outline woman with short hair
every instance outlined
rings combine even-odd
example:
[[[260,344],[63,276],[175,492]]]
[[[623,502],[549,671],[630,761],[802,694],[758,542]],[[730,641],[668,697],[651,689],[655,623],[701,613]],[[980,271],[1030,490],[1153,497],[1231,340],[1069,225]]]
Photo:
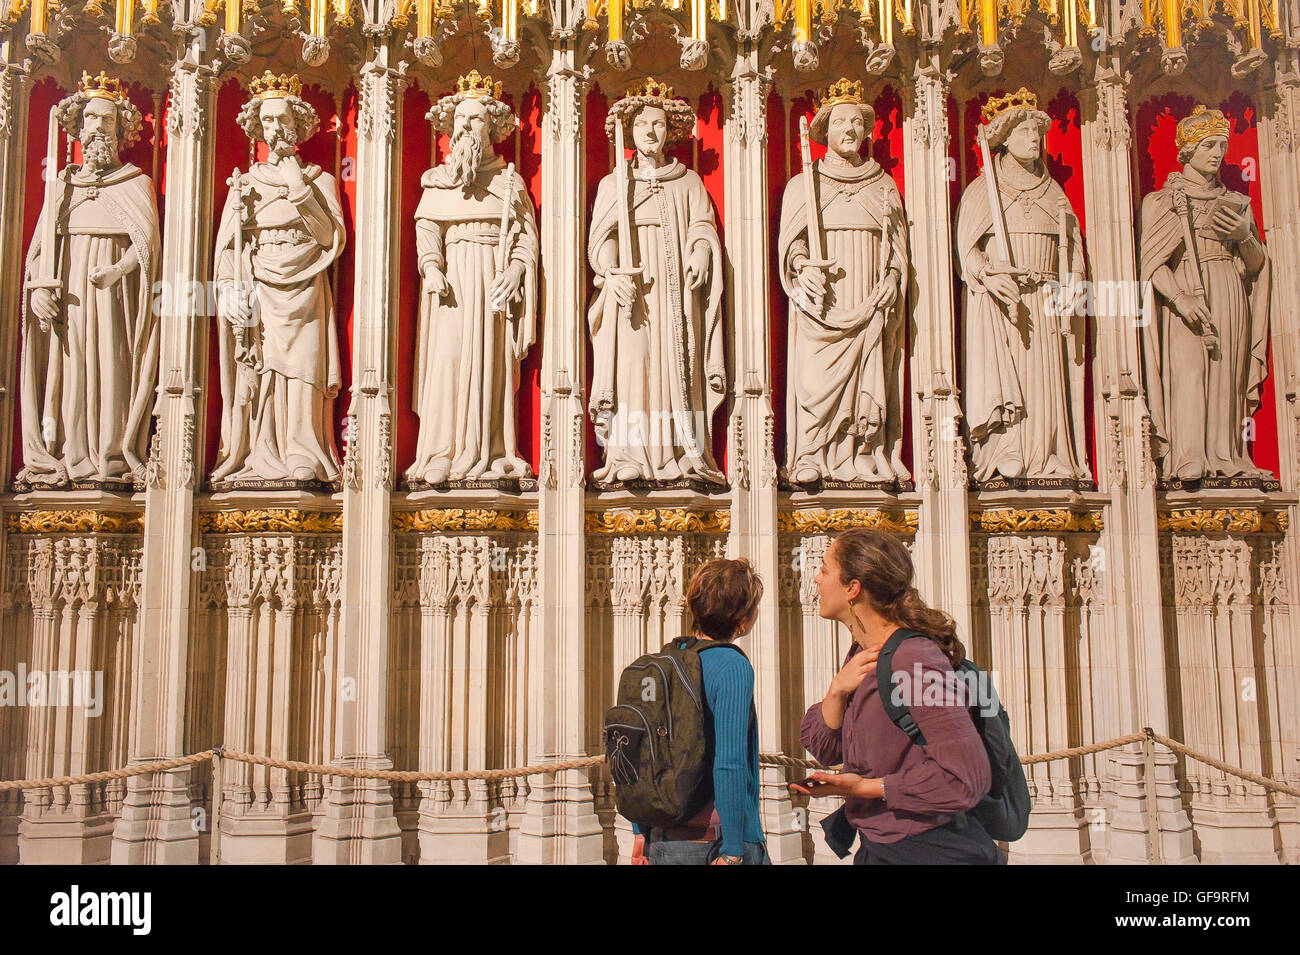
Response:
[[[749,633],[756,620],[764,584],[748,561],[717,558],[707,561],[693,574],[686,597],[694,623],[694,639],[718,643],[700,649],[702,681],[712,735],[714,799],[689,823],[671,830],[653,829],[646,840],[648,863],[667,865],[716,864],[770,864],[758,812],[758,734],[754,695],[754,670],[744,653],[731,642]]]
[[[817,578],[820,616],[845,624],[855,640],[823,700],[808,709],[801,726],[801,743],[824,765],[844,764],[842,774],[816,773],[790,788],[810,796],[845,796],[845,816],[862,840],[854,864],[1000,864],[1006,861],[982,825],[969,812],[991,788],[991,764],[953,670],[965,657],[951,617],[926,605],[913,584],[913,565],[907,549],[895,537],[873,530],[857,527],[838,536],[827,551]],[[903,700],[924,735],[925,745],[917,745],[887,714],[877,690],[875,666],[883,644],[902,627],[928,639],[905,639],[897,646],[892,663],[893,674],[907,673],[912,687],[937,682],[956,691],[937,700],[930,694],[906,693]]]

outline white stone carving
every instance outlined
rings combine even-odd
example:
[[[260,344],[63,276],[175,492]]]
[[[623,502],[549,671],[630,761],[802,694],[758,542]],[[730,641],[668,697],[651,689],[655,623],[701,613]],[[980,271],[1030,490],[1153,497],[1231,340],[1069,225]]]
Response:
[[[513,134],[516,119],[507,106],[492,95],[492,83],[474,72],[461,80],[459,91],[438,101],[428,115],[438,130],[452,136],[447,160],[422,176],[423,196],[416,213],[416,233],[422,284],[412,404],[421,421],[415,461],[406,474],[408,481],[429,483],[531,476],[532,470],[517,451],[515,403],[519,364],[535,341],[539,247],[534,210],[521,176],[492,151],[492,144]]]
[[[1227,189],[1218,176],[1227,147],[1230,124],[1219,111],[1199,108],[1178,123],[1176,139],[1183,168],[1170,174],[1162,188],[1144,197],[1141,213],[1140,278],[1151,285],[1143,305],[1143,354],[1156,460],[1167,480],[1196,480],[1206,477],[1272,477],[1251,462],[1248,444],[1253,435],[1251,417],[1258,407],[1268,367],[1271,266],[1246,195]]]
[[[231,189],[223,211],[216,244],[221,382],[223,401],[221,448],[212,481],[290,482],[338,480],[340,469],[333,434],[333,404],[340,382],[339,356],[330,270],[345,244],[344,221],[335,177],[314,164],[304,166],[297,154],[298,144],[313,135],[319,122],[314,109],[300,98],[297,78],[266,76],[251,84],[252,96],[239,115],[239,123],[251,140],[266,142],[271,160],[254,164]]]
[[[86,74],[76,92],[62,100],[52,112],[46,162],[45,200],[25,262],[21,370],[23,468],[16,479],[21,483],[59,485],[71,482],[144,482],[158,361],[159,323],[154,309],[153,284],[160,262],[160,241],[154,184],[137,165],[121,162],[119,151],[139,139],[142,117],[116,82],[101,75],[93,79]],[[84,161],[54,172],[59,159],[58,126],[81,143]]]
[[[983,483],[1001,478],[1056,479],[1070,482],[1090,480],[1084,456],[1084,364],[1087,347],[1085,321],[1078,308],[1084,273],[1084,254],[1080,227],[1060,186],[1053,180],[1043,158],[1043,136],[1051,121],[1047,114],[1036,109],[1036,96],[1024,89],[985,106],[986,124],[980,129],[991,161],[964,193],[956,216],[957,261],[965,287],[965,414],[968,421],[975,481]]]
[[[698,174],[664,155],[665,146],[687,137],[695,125],[693,110],[654,80],[612,105],[605,125],[613,142],[619,129],[632,135],[636,156],[630,163],[616,155],[617,169],[599,183],[588,234],[588,253],[598,289],[588,313],[593,352],[593,380],[588,412],[605,435],[605,464],[592,475],[596,481],[693,479],[714,484],[726,483],[712,456],[712,418],[725,393],[722,315],[723,257],[712,202]]]
[[[791,301],[787,459],[789,477],[798,484],[819,480],[893,482],[910,478],[902,459],[903,277],[908,274],[907,226],[897,186],[874,159],[863,159],[859,151],[874,130],[875,112],[864,100],[861,83],[842,80],[828,89],[808,130],[812,141],[828,145],[827,156],[789,180],[783,197],[777,250],[782,284]],[[819,208],[809,208],[812,194]]]

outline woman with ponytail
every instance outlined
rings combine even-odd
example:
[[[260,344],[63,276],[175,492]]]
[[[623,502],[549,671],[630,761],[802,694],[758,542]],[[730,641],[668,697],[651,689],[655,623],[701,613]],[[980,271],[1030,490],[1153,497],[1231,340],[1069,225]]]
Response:
[[[854,864],[998,864],[1006,862],[996,845],[970,811],[991,788],[990,762],[968,707],[974,705],[952,669],[965,658],[951,616],[927,606],[913,585],[913,567],[909,553],[898,539],[878,531],[856,528],[839,535],[828,549],[817,577],[820,616],[843,623],[855,640],[823,700],[808,709],[801,726],[801,742],[817,760],[828,766],[843,762],[842,774],[814,773],[791,789],[811,796],[845,796],[844,817],[862,839]],[[900,628],[917,634],[899,643],[891,664],[903,699],[925,738],[920,746],[890,718],[878,694],[875,668],[882,646]],[[930,692],[936,684],[943,687],[943,693]]]

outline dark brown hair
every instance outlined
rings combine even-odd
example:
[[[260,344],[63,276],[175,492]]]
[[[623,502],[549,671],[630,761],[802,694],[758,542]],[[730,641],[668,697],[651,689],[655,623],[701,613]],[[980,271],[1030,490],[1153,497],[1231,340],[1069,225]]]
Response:
[[[762,580],[749,562],[743,559],[714,558],[709,560],[697,569],[690,582],[687,595],[687,601],[697,629],[706,636],[719,641],[731,641],[742,623],[755,614],[764,590]]]
[[[840,566],[840,583],[846,586],[853,580],[857,580],[876,611],[886,619],[930,637],[935,641],[955,668],[965,657],[964,648],[956,636],[956,624],[951,616],[926,604],[913,584],[914,570],[909,552],[897,538],[874,529],[854,528],[839,535],[832,544],[836,560]]]

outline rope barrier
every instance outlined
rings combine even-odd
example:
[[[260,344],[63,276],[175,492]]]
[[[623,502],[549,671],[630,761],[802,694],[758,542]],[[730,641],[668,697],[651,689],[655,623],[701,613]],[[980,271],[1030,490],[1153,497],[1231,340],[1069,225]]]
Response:
[[[589,768],[606,763],[604,754],[505,769],[424,772],[370,769],[317,764],[262,756],[217,747],[181,757],[88,774],[0,782],[0,792],[86,784],[171,770],[208,761],[215,757],[302,773],[360,779],[380,779],[397,782],[472,780],[492,781],[536,775],[548,775],[569,770]],[[1190,749],[1181,743],[1147,728],[1144,732],[1132,733],[1101,742],[1023,757],[1022,765],[1031,765],[1096,753],[1147,740],[1157,742],[1173,752],[1266,788],[1300,798],[1300,789],[1228,764]],[[762,753],[759,758],[762,764],[802,770],[824,770],[831,769],[815,761],[779,754]]]

